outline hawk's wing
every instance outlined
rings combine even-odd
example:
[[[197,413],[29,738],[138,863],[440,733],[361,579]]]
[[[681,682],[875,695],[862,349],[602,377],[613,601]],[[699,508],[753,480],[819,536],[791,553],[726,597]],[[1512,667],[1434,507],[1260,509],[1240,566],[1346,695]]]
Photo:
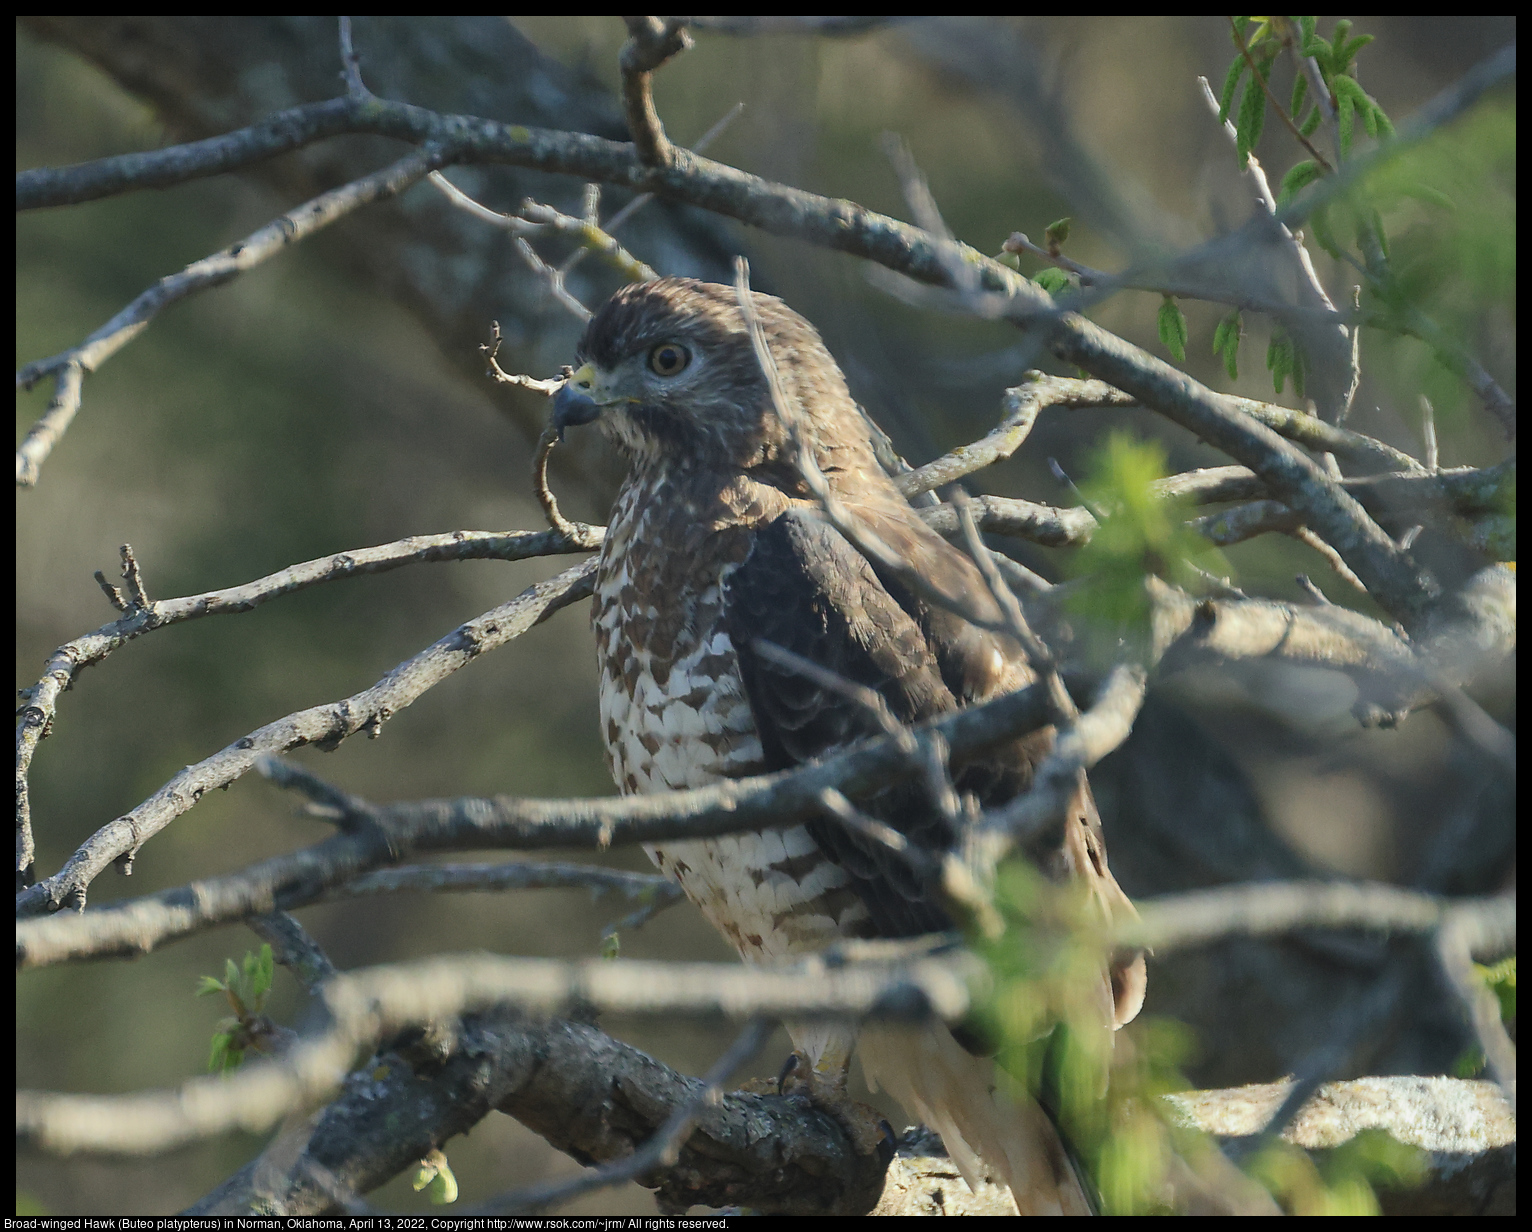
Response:
[[[750,555],[726,578],[725,614],[767,763],[773,770],[796,765],[853,740],[878,733],[877,721],[853,700],[759,654],[752,644],[758,639],[769,641],[845,678],[880,692],[898,719],[910,724],[950,711],[972,698],[972,683],[1017,653],[998,638],[944,613],[931,613],[895,584],[883,581],[865,559],[812,508],[799,506],[757,529]],[[951,927],[930,886],[896,853],[831,821],[809,822],[814,840],[848,872],[882,936],[902,936]],[[945,851],[954,837],[919,785],[907,782],[885,790],[865,807],[924,849]],[[967,589],[971,564],[937,536],[894,545],[919,552],[923,569],[950,589]],[[869,524],[887,539],[908,539],[911,533],[895,521],[868,518]],[[992,787],[997,766],[972,767],[960,779],[960,785],[990,795],[980,785],[961,781],[979,774]]]
[[[1017,644],[944,611],[930,609],[892,578],[883,578],[813,507],[797,506],[757,529],[750,553],[725,580],[725,615],[768,768],[786,769],[853,740],[878,733],[877,721],[853,700],[757,653],[753,642],[765,639],[883,696],[896,718],[911,724],[1022,686],[1034,677]],[[921,877],[900,854],[831,820],[809,821],[810,835],[849,875],[881,936],[907,936],[951,927],[930,876]],[[1135,910],[1108,870],[1100,821],[1089,789],[1084,782],[1057,829],[1029,853],[1056,880],[1084,877],[1106,919]],[[972,562],[909,514],[860,509],[865,524],[939,586],[982,607],[992,603]],[[1037,762],[1053,747],[1052,727],[1036,731],[953,769],[956,786],[991,808],[1029,788]],[[908,781],[886,788],[863,807],[926,850],[946,851],[954,836],[920,784]],[[1135,1017],[1143,997],[1143,957],[1125,954],[1112,964],[1103,990],[1105,1015],[1118,1026]]]

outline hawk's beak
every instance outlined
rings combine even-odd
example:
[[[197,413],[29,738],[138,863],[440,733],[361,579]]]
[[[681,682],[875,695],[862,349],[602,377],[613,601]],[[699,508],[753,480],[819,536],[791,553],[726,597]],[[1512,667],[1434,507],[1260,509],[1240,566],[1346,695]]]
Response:
[[[552,425],[561,440],[567,426],[590,423],[599,417],[602,408],[598,400],[603,394],[597,387],[598,383],[597,371],[592,364],[587,363],[571,375],[553,400]]]

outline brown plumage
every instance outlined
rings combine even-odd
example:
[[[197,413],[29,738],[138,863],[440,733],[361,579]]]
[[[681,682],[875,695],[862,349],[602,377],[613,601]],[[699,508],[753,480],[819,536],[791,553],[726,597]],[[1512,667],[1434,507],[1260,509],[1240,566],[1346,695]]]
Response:
[[[790,767],[877,731],[865,709],[756,652],[757,638],[776,644],[881,694],[897,718],[912,723],[1025,686],[1035,677],[1018,643],[928,605],[869,564],[824,518],[793,463],[788,433],[774,409],[732,288],[685,279],[664,279],[625,287],[587,325],[575,372],[554,406],[559,427],[597,419],[631,464],[602,547],[593,611],[601,678],[601,718],[612,775],[623,792],[661,791]],[[951,927],[936,882],[884,847],[826,818],[773,831],[659,846],[650,852],[748,961],[780,961],[850,937],[902,937]],[[822,473],[847,509],[935,585],[991,618],[999,614],[973,562],[924,525],[877,461],[868,423],[813,326],[774,297],[756,294],[755,303],[768,344]],[[965,1055],[943,1027],[913,1042],[869,1031],[862,1053],[870,1075],[941,1133],[971,1181],[984,1171],[1010,1183],[1021,1211],[1081,1211],[1084,1200],[1049,1124],[1035,1108],[1016,1109],[990,1094],[989,1063]],[[1083,877],[1107,918],[1133,910],[1109,872],[1095,805],[1084,785],[1060,827],[1028,853],[1056,881]],[[1055,737],[1050,727],[954,768],[955,786],[989,808],[1025,791]],[[920,787],[891,785],[863,806],[925,849],[943,852],[955,837]],[[794,1040],[827,1082],[844,1072],[852,1037],[841,1029],[794,1027]],[[1142,960],[1103,981],[1103,1030],[1131,1019],[1142,996]]]

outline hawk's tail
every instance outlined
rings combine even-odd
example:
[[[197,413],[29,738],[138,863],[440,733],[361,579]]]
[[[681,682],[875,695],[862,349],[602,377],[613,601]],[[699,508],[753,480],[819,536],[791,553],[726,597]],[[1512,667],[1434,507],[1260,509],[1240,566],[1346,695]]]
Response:
[[[1054,1124],[1037,1102],[1021,1092],[1014,1099],[995,1089],[994,1062],[967,1053],[944,1025],[937,1024],[907,1030],[870,1024],[863,1029],[857,1046],[870,1086],[887,1091],[909,1113],[940,1134],[950,1157],[973,1189],[984,1179],[1009,1187],[1020,1215],[1091,1215],[1093,1211]]]

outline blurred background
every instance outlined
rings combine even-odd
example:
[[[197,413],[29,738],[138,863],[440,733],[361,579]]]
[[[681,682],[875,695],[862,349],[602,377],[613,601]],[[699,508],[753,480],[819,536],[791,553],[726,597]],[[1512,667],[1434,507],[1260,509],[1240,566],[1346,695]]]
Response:
[[[530,443],[547,409],[539,396],[490,386],[477,349],[495,316],[506,329],[505,368],[548,377],[571,356],[579,327],[513,254],[509,239],[449,210],[421,184],[218,289],[172,308],[87,383],[79,418],[17,505],[17,683],[29,687],[53,648],[114,618],[91,574],[117,575],[119,543],[132,543],[152,598],[229,587],[312,557],[422,533],[540,527],[529,489]],[[910,21],[838,38],[707,33],[656,77],[657,104],[673,140],[689,145],[739,101],[745,109],[707,153],[755,174],[907,218],[881,134],[906,140],[956,236],[985,251],[1072,215],[1071,257],[1110,270],[1149,249],[1187,247],[1245,221],[1251,192],[1195,81],[1221,85],[1234,50],[1222,17]],[[1429,711],[1393,731],[1360,731],[1342,676],[1259,666],[1185,673],[1159,683],[1129,745],[1094,777],[1119,880],[1135,896],[1256,877],[1343,874],[1465,894],[1498,888],[1514,866],[1510,790]],[[31,777],[39,876],[181,769],[285,713],[354,693],[456,626],[573,561],[424,565],[314,589],[239,615],[163,629],[118,651],[66,694]],[[28,19],[17,27],[17,168],[58,165],[217,132],[338,90],[333,19]],[[654,202],[618,238],[662,273],[724,278],[733,252],[749,255],[757,282],[815,321],[861,400],[916,464],[993,427],[1004,388],[1041,361],[1011,328],[911,306],[875,287],[858,261]],[[1327,1040],[1346,1039],[1344,1074],[1445,1071],[1467,1040],[1423,956],[1365,938],[1296,938],[1279,945],[1228,944],[1151,965],[1149,1011],[1191,1023],[1198,1041],[1187,1077],[1204,1086],[1275,1080]],[[597,727],[593,652],[583,603],[458,673],[367,739],[294,756],[331,781],[377,801],[472,794],[608,795]],[[315,193],[400,156],[395,144],[350,137],[236,176],[17,216],[17,364],[79,342],[156,279],[238,239]],[[18,1082],[27,1088],[109,1093],[170,1085],[202,1072],[221,1003],[192,999],[197,977],[259,945],[248,931],[226,927],[141,959],[30,972],[17,984]],[[624,31],[618,18],[357,19],[357,47],[373,90],[427,106],[623,138],[614,92]],[[1454,254],[1432,308],[1514,396],[1514,230],[1514,135],[1514,99],[1502,92],[1437,140],[1459,215],[1393,230],[1397,252]],[[554,891],[366,900],[297,912],[340,968],[467,950],[581,958],[630,903]],[[93,886],[92,904],[153,892],[315,842],[329,832],[254,775],[205,799],[144,848],[130,881],[111,871]],[[255,1138],[226,1138],[161,1160],[18,1160],[18,1211],[166,1214],[193,1202],[260,1149]],[[1435,392],[1442,465],[1493,464],[1509,451],[1497,426],[1411,343],[1366,334],[1352,426],[1419,455],[1419,390]],[[1397,123],[1516,33],[1511,18],[1360,17],[1362,83]],[[1174,470],[1227,460],[1142,410],[1045,414],[1020,456],[975,477],[979,490],[1075,504],[1048,464],[1079,477],[1109,430],[1162,440]],[[579,1167],[498,1113],[446,1148],[467,1201]],[[1269,536],[1228,551],[1236,582],[1249,593],[1298,600],[1294,574],[1309,573],[1338,603],[1356,600],[1301,544]],[[1239,381],[1230,382],[1210,346],[1223,307],[1188,302],[1188,371],[1217,389],[1270,400],[1265,321],[1248,314]],[[701,1073],[732,1036],[728,1026],[604,1020],[603,1027],[689,1073]],[[724,943],[684,904],[621,939],[624,956],[729,959]],[[511,210],[528,194],[575,213],[581,185],[504,167],[449,173],[486,205]],[[604,522],[615,463],[586,439],[554,481],[571,515]],[[1155,294],[1121,293],[1091,315],[1157,355]],[[648,1192],[633,1186],[580,1199],[570,1212],[653,1213]],[[1398,985],[1383,1014],[1356,1020],[1346,1007],[1385,968]],[[1302,155],[1271,122],[1258,149],[1274,181]],[[618,282],[590,258],[570,285],[593,308]],[[1050,579],[1066,573],[1060,553],[994,540]],[[1475,694],[1501,721],[1514,722],[1511,673]],[[402,1177],[372,1197],[380,1209],[428,1209]],[[1448,577],[1480,564],[1449,544],[1422,545]],[[281,971],[271,1011],[294,1023],[304,997]],[[48,384],[18,398],[17,441],[48,402]],[[1316,251],[1320,274],[1337,303],[1350,299],[1346,273]],[[773,1075],[790,1046],[780,1031],[755,1068]],[[642,852],[611,851],[600,862],[647,871]]]

